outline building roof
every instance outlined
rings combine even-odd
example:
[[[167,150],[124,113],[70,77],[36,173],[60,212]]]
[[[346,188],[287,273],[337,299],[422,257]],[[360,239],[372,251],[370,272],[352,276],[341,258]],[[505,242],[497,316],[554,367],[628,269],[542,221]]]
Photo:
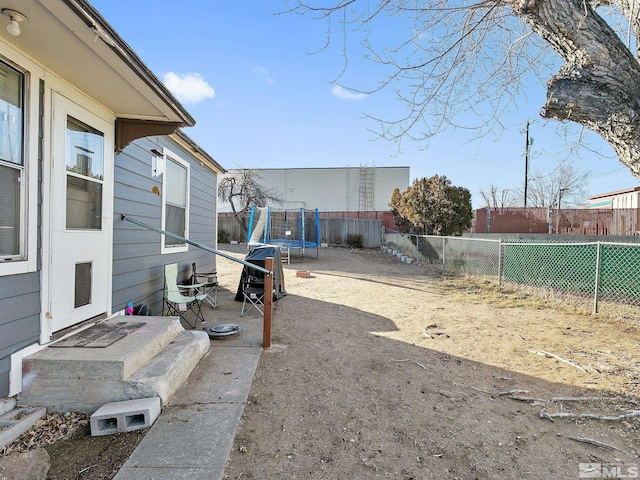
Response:
[[[377,170],[384,169],[410,169],[410,166],[384,166],[380,167],[376,166],[369,166],[364,165],[360,166],[347,166],[329,167],[325,166],[313,167],[290,167],[268,168],[259,167],[247,169],[250,170],[273,171],[279,171],[304,170],[339,170],[368,168],[372,168]],[[229,173],[230,172],[245,170],[244,168],[237,168],[235,169],[229,169]]]
[[[640,191],[640,186],[636,186],[638,187],[634,187],[615,191],[604,193],[599,194],[592,196],[587,197],[588,200],[594,200],[609,197],[617,196],[638,191]]]
[[[191,151],[202,163],[206,165],[212,170],[217,173],[226,173],[226,170],[212,157],[181,130],[178,130],[175,135],[177,141],[183,144],[184,147]]]

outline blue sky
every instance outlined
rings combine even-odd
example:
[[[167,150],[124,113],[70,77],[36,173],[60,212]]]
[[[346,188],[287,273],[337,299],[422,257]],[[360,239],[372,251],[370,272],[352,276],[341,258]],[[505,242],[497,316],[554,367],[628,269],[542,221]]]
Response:
[[[317,54],[310,54],[321,48],[325,40],[325,24],[297,15],[273,15],[284,10],[282,0],[183,0],[179,2],[163,0],[89,0],[159,78],[163,80],[196,120],[197,125],[184,131],[225,168],[268,168],[346,166],[410,166],[411,179],[445,174],[455,186],[463,186],[472,192],[474,209],[484,206],[479,192],[493,184],[501,188],[517,189],[522,187],[524,178],[524,126],[531,120],[530,135],[534,140],[530,155],[530,170],[549,171],[570,155],[570,149],[558,133],[558,122],[542,120],[538,114],[546,98],[543,88],[531,88],[513,111],[500,119],[507,129],[497,139],[490,135],[475,141],[472,132],[455,130],[445,132],[431,139],[430,144],[405,142],[400,152],[368,130],[377,126],[364,116],[364,112],[391,118],[402,110],[392,91],[364,96],[354,95],[331,84],[342,71],[343,63],[339,43]],[[599,157],[587,149],[580,149],[571,157],[593,176],[587,189],[589,195],[636,186],[639,182],[617,160],[608,146],[590,131],[587,137],[591,147],[604,153],[606,157]],[[349,86],[367,88],[382,78],[382,72],[374,65],[361,60],[352,46],[351,59],[345,80]]]

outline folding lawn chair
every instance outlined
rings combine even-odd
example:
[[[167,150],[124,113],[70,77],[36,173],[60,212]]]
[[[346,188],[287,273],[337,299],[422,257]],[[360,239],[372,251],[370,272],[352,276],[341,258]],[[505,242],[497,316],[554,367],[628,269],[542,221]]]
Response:
[[[205,295],[204,299],[212,308],[216,308],[217,304],[218,290],[219,286],[217,277],[217,273],[215,270],[210,272],[202,273],[198,273],[196,269],[196,264],[195,261],[192,265],[192,272],[191,283],[195,285],[196,284],[203,285],[197,289],[199,293],[204,293]]]
[[[201,310],[201,305],[207,294],[201,293],[197,290],[205,284],[195,284],[179,285],[177,280],[178,274],[178,263],[165,265],[164,269],[165,275],[165,287],[163,301],[163,316],[164,314],[164,305],[166,305],[168,315],[179,316],[185,323],[195,329],[199,319],[203,324],[205,320]],[[189,311],[193,312],[196,318],[193,325],[187,320],[186,315]]]
[[[242,316],[253,308],[254,308],[263,314],[264,300],[265,291],[264,290],[264,278],[248,274],[241,279],[241,289],[243,297],[243,303],[240,316]]]

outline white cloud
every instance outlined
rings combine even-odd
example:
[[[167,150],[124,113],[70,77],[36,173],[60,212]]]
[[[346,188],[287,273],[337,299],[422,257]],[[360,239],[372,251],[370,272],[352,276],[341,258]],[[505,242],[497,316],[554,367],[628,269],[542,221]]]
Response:
[[[275,84],[275,80],[270,74],[267,70],[262,67],[258,66],[256,66],[251,69],[251,73],[255,76],[257,76],[263,79],[266,83],[271,84]]]
[[[204,101],[205,99],[215,97],[215,90],[197,73],[190,73],[182,75],[170,72],[164,75],[164,82],[166,86],[179,101],[188,104],[195,104]]]
[[[338,85],[334,85],[331,90],[334,96],[340,99],[351,100],[356,100],[356,101],[364,99],[367,95],[363,93],[357,93],[351,92]]]

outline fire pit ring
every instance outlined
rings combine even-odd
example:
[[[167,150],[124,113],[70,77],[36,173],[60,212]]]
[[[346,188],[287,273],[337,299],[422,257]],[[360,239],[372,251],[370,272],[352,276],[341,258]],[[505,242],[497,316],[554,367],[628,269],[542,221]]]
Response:
[[[204,331],[208,334],[210,338],[224,338],[235,335],[242,332],[242,326],[232,323],[227,324],[220,324],[204,328]]]

